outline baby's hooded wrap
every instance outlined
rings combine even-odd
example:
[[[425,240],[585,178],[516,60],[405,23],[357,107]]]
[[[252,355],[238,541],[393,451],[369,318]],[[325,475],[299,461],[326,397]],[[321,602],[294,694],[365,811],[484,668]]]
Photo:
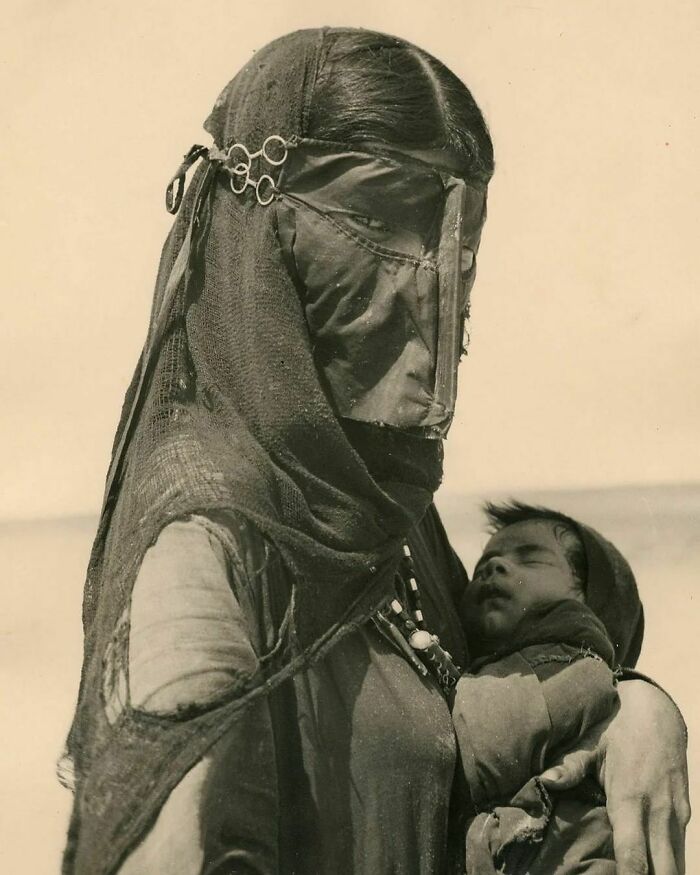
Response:
[[[632,571],[621,553],[594,529],[569,519],[582,541],[586,558],[585,605],[569,599],[526,614],[506,647],[487,656],[481,654],[458,685],[453,713],[464,769],[477,816],[470,823],[467,838],[467,872],[472,875],[502,872],[614,872],[611,838],[600,791],[593,782],[586,782],[564,803],[568,812],[560,820],[556,797],[551,797],[537,777],[557,755],[597,724],[611,715],[616,705],[615,672],[619,667],[633,668],[640,653],[644,627],[643,610]]]

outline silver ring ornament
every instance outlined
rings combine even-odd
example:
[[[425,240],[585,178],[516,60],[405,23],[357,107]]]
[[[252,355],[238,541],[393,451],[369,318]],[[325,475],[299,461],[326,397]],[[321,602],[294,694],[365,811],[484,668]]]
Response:
[[[288,156],[288,147],[284,138],[278,135],[271,135],[266,138],[260,151],[263,158],[272,166],[280,166],[285,163]],[[268,148],[271,143],[278,143],[282,150],[281,158],[275,159],[268,153]]]
[[[230,176],[230,185],[232,192],[238,195],[243,194],[247,187],[251,187],[255,190],[257,202],[262,206],[266,206],[273,201],[276,191],[275,182],[269,174],[263,174],[256,180],[251,178],[250,174],[253,160],[260,158],[273,167],[282,166],[288,157],[288,145],[284,138],[278,135],[270,135],[265,140],[261,148],[254,152],[250,152],[244,144],[237,142],[231,145],[227,151],[226,168]],[[276,144],[277,149],[282,149],[281,154],[277,157],[269,149]]]
[[[262,206],[266,206],[271,203],[274,198],[276,191],[276,187],[274,181],[271,176],[267,174],[263,174],[257,181],[254,186],[258,203]],[[268,195],[265,198],[261,193],[261,188],[265,184],[269,185]]]

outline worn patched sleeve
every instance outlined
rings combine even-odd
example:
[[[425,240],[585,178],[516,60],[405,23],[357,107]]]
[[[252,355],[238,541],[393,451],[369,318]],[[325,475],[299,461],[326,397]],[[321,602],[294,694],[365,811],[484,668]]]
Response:
[[[476,674],[463,676],[457,684],[453,716],[463,767],[475,806],[480,810],[508,799],[531,778],[545,770],[550,754],[574,744],[576,739],[612,712],[616,698],[612,671],[602,660],[582,655],[573,648],[555,646],[548,648],[528,648],[484,667]]]
[[[230,565],[226,551],[214,525],[201,517],[169,524],[145,556],[133,590],[130,617],[129,663],[129,688],[131,704],[143,710],[167,712],[194,705],[202,705],[222,699],[241,675],[251,675],[256,669],[258,661],[251,645],[242,610],[234,595],[230,580]]]
[[[232,578],[246,573],[246,569],[233,561],[221,528],[205,518],[196,517],[168,525],[145,557],[134,588],[131,607],[129,677],[131,705],[163,716],[193,705],[205,707],[224,698],[241,676],[257,670],[257,657],[233,586],[248,586],[248,582]],[[170,875],[212,875],[232,871],[278,875],[279,794],[273,728],[268,698],[263,697],[253,702],[171,792],[149,832],[123,863],[118,875],[137,875],[166,872]]]

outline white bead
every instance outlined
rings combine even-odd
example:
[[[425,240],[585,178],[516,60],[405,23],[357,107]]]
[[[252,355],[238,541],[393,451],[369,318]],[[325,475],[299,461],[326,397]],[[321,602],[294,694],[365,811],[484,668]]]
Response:
[[[429,632],[422,630],[416,630],[409,636],[409,643],[413,649],[420,650],[424,650],[428,648],[432,642],[432,637]]]

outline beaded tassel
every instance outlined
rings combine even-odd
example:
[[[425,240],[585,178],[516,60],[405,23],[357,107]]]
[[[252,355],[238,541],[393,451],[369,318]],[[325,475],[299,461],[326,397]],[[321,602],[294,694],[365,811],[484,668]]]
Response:
[[[413,561],[408,544],[404,544],[403,548],[404,554],[403,564],[406,569],[408,580],[408,584],[413,604],[413,613],[415,621],[419,629],[424,629],[424,619],[422,611],[422,606],[418,584],[415,575],[415,571]]]
[[[425,627],[419,589],[415,576],[413,562],[408,545],[404,545],[404,554],[402,565],[408,579],[407,592],[412,602],[412,616],[398,599],[393,599],[389,605],[395,623],[399,628],[410,646],[425,666],[437,679],[446,694],[453,688],[462,673],[452,660],[451,654],[442,647],[437,636],[430,633]]]

